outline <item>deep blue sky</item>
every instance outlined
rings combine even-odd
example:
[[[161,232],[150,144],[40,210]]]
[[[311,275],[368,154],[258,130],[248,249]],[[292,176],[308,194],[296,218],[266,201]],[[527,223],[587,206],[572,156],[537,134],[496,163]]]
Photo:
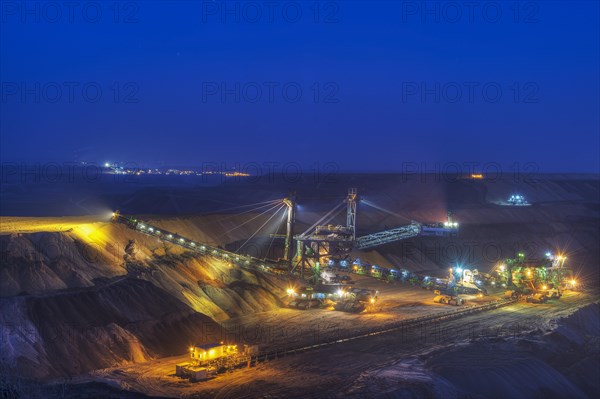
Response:
[[[53,23],[57,10],[43,2],[29,2],[29,13],[25,13],[20,2],[2,1],[1,30],[1,161],[128,161],[158,165],[196,165],[206,162],[242,163],[255,162],[336,162],[342,169],[399,170],[404,162],[435,163],[494,162],[504,165],[533,163],[542,171],[599,171],[599,36],[600,11],[597,1],[571,2],[545,1],[520,3],[517,13],[513,2],[486,2],[498,7],[475,8],[472,17],[466,3],[427,2],[428,8],[439,14],[422,13],[423,2],[378,2],[344,1],[319,3],[319,22],[315,21],[314,2],[277,2],[272,15],[266,2],[228,2],[233,13],[222,15],[223,2],[185,1],[120,2],[117,16],[112,2],[100,2],[102,16],[93,24],[95,9],[90,5],[84,19],[82,1],[71,17],[67,2],[57,1],[62,17]],[[81,87],[89,83],[102,90],[102,97],[95,103],[85,98]],[[223,104],[220,89],[213,82],[231,89],[240,84],[240,101],[228,93]],[[497,87],[503,91],[495,103],[486,98],[481,88],[486,85],[492,98]],[[432,90],[439,84],[440,101],[430,92],[423,100],[421,85]],[[294,87],[302,88],[302,99],[293,103]],[[272,102],[266,81],[275,85]],[[259,7],[262,15],[258,22],[251,21]],[[40,98],[25,91],[37,86]],[[264,91],[254,103],[257,84]],[[303,15],[293,23],[298,5]],[[57,85],[63,92],[54,104]],[[68,85],[76,85],[71,100]],[[462,15],[456,23],[452,21],[458,10]],[[117,85],[121,94],[117,101],[114,96]],[[470,84],[474,87],[472,101],[469,97]],[[289,98],[281,90],[287,83]],[[318,85],[320,98],[313,98]],[[494,22],[499,7],[502,15]]]

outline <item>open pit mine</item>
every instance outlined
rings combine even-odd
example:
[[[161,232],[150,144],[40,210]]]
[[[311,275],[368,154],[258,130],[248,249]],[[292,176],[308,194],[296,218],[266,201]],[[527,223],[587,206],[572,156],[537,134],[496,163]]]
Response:
[[[44,209],[43,203],[61,203],[63,191],[27,185],[4,196],[0,230],[0,391],[3,398],[155,397],[170,398],[334,397],[487,398],[594,398],[600,391],[600,330],[599,303],[600,181],[596,175],[540,175],[526,182],[470,176],[447,179],[389,174],[341,174],[320,185],[311,180],[264,182],[242,178],[215,186],[149,185],[132,188],[89,186],[77,207]]]

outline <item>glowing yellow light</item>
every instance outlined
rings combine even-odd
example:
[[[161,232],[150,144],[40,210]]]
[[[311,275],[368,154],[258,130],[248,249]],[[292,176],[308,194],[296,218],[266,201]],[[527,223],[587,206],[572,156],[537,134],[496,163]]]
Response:
[[[576,280],[572,279],[574,280],[571,280],[571,285],[574,286],[576,285]]]
[[[289,296],[293,296],[295,294],[295,290],[293,288],[289,288],[287,289],[287,293]]]
[[[371,298],[370,301],[373,305],[375,302],[375,298]]]
[[[474,179],[483,179],[483,174],[471,174],[471,178]]]
[[[542,287],[543,290],[547,290],[547,286],[545,285],[543,286]]]
[[[194,348],[192,347],[190,347],[190,351],[193,352]]]

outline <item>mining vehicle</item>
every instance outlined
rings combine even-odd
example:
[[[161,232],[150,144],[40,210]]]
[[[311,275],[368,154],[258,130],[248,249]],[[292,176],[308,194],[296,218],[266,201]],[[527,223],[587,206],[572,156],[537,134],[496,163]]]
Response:
[[[457,295],[453,295],[442,293],[438,290],[433,291],[436,295],[434,298],[434,303],[438,303],[447,304],[455,306],[460,306],[465,304],[465,301]]]
[[[507,290],[506,292],[505,290],[504,297],[506,299],[518,299],[520,298],[522,294],[517,290]]]
[[[537,304],[546,303],[548,299],[548,295],[547,297],[546,294],[542,293],[538,293],[531,295],[527,296],[526,301],[526,302],[531,303]]]
[[[341,301],[336,303],[334,306],[334,310],[347,312],[352,313],[359,313],[366,309],[366,307],[364,303],[357,300],[344,300],[346,301]]]

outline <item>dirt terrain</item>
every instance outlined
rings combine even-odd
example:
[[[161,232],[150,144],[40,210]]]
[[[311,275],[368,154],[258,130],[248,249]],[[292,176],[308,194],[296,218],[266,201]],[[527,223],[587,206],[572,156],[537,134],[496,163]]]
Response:
[[[0,323],[2,385],[18,389],[26,397],[132,396],[141,395],[176,397],[322,397],[326,396],[473,397],[591,397],[599,389],[586,376],[598,370],[598,293],[600,254],[600,186],[597,176],[548,175],[525,181],[510,179],[483,181],[384,175],[339,175],[331,181],[242,181],[207,186],[186,184],[128,185],[125,190],[110,184],[88,185],[81,193],[71,186],[66,208],[57,207],[62,190],[45,190],[44,185],[3,186],[0,225]],[[539,256],[549,250],[565,252],[583,290],[546,305],[520,304],[415,329],[337,344],[325,349],[272,360],[195,385],[173,376],[174,364],[183,360],[190,344],[223,340],[259,344],[262,351],[281,350],[332,340],[365,328],[375,330],[399,321],[448,311],[448,305],[433,304],[431,291],[354,275],[355,285],[379,290],[379,301],[369,312],[354,315],[325,309],[295,310],[285,308],[289,278],[231,265],[223,259],[194,253],[108,221],[112,210],[118,209],[195,240],[234,251],[263,224],[257,213],[215,212],[224,208],[283,197],[295,190],[299,199],[297,231],[302,231],[344,198],[348,187],[357,187],[362,197],[392,212],[385,212],[359,205],[358,235],[405,224],[413,220],[432,222],[443,221],[449,209],[460,224],[460,235],[451,238],[419,237],[352,254],[366,262],[444,277],[449,266],[459,263],[485,272],[520,249]],[[263,233],[250,241],[255,257],[281,257],[282,245]],[[505,207],[502,200],[517,190],[533,204],[526,207]],[[500,293],[495,296],[466,298],[469,306],[494,300]],[[525,375],[530,388],[519,391],[501,389],[525,384]],[[537,371],[527,374],[522,364],[534,364]],[[24,192],[32,195],[26,202],[18,202]],[[494,381],[485,387],[478,383],[482,378]]]
[[[468,395],[487,397],[534,397],[541,394],[545,397],[587,397],[598,388],[593,378],[597,372],[599,348],[597,338],[600,332],[598,299],[589,294],[570,293],[558,302],[542,306],[522,303],[481,314],[412,328],[396,333],[334,345],[329,348],[268,360],[254,368],[237,370],[204,382],[188,382],[173,375],[175,364],[186,360],[186,356],[168,358],[128,367],[99,370],[79,382],[102,381],[143,393],[171,397],[225,398],[278,397],[330,397],[406,397],[461,397]],[[569,359],[557,360],[557,351],[570,344],[572,353]],[[287,326],[292,323],[301,330],[304,322],[285,317]],[[573,372],[586,364],[593,367],[583,370],[583,375]],[[578,382],[589,378],[587,387],[577,388]],[[512,387],[521,378],[523,386]],[[566,376],[559,374],[570,369]],[[488,381],[482,385],[477,379]]]

